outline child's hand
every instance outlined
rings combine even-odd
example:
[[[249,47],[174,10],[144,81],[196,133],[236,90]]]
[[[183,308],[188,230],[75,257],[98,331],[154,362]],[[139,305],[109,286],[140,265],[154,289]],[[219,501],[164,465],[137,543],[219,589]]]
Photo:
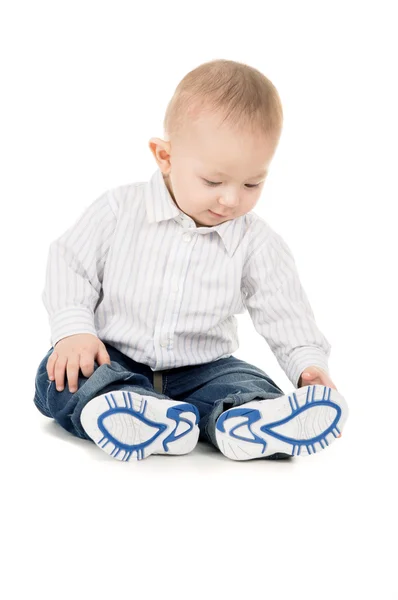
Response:
[[[64,389],[65,373],[66,369],[70,393],[77,392],[78,386],[78,377],[80,368],[85,377],[90,377],[94,371],[94,358],[99,365],[106,363],[110,364],[110,357],[103,342],[97,336],[90,334],[76,334],[64,338],[57,342],[52,353],[47,362],[47,370],[50,381],[55,379],[57,391],[61,391]]]
[[[299,379],[298,386],[299,388],[304,386],[313,385],[317,384],[326,386],[335,389],[337,389],[335,385],[326,372],[322,369],[314,366],[310,366],[304,370]]]

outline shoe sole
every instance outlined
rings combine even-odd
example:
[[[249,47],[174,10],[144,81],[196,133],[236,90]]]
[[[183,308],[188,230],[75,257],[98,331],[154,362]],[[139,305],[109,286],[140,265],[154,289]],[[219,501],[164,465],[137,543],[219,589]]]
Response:
[[[343,396],[333,389],[318,385],[301,387],[293,394],[260,401],[252,401],[238,407],[230,409],[221,414],[216,423],[216,439],[221,452],[232,460],[246,460],[267,457],[275,453],[283,453],[289,456],[308,456],[328,447],[340,436],[348,415],[348,406]]]
[[[121,461],[142,460],[152,454],[163,454],[180,455],[189,453],[196,445],[199,437],[199,413],[196,407],[188,403],[145,396],[129,391],[117,390],[96,397],[89,401],[82,410],[80,420],[85,431],[98,447],[114,458]]]

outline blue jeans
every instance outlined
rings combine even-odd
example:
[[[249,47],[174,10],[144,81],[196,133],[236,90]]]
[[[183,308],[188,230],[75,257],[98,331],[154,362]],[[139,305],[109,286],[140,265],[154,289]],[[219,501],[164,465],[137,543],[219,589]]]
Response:
[[[58,392],[54,381],[49,381],[46,367],[48,359],[54,349],[50,349],[39,365],[35,380],[35,390],[34,403],[42,414],[55,420],[67,431],[78,437],[91,440],[81,425],[80,414],[86,403],[96,396],[115,390],[127,390],[154,397],[189,402],[197,407],[200,417],[199,425],[200,433],[199,440],[212,443],[218,450],[215,432],[216,420],[223,411],[256,399],[268,399],[284,395],[283,391],[259,368],[232,356],[207,363],[153,372],[149,366],[136,362],[105,342],[106,348],[112,363],[99,366],[94,360],[94,372],[88,379],[79,371],[78,390],[71,394],[65,374],[64,390]]]

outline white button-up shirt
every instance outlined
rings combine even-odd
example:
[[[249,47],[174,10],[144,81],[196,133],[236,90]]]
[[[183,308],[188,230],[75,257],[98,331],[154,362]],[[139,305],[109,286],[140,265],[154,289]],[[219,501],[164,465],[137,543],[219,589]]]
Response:
[[[136,361],[148,365],[154,371],[204,363],[231,356],[239,346],[236,315],[248,311],[256,330],[267,342],[290,381],[296,386],[303,370],[312,364],[328,370],[329,343],[317,327],[312,310],[300,282],[293,257],[286,243],[263,219],[252,211],[240,217],[212,227],[197,226],[194,220],[177,207],[167,188],[161,172],[158,168],[148,182],[133,183],[108,190],[90,205],[70,228],[50,245],[45,284],[42,299],[49,315],[52,347],[64,337],[79,333],[91,333]]]

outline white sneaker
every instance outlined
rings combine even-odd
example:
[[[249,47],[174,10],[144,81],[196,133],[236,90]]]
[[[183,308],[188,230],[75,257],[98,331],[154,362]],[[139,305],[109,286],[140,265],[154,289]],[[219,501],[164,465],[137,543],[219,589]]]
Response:
[[[255,400],[227,410],[220,415],[216,422],[216,438],[220,451],[229,458],[235,460],[246,460],[269,457],[276,453],[282,453],[288,456],[306,456],[328,447],[341,433],[348,415],[348,406],[343,396],[334,389],[318,385],[302,387],[290,395],[284,395],[273,399]]]
[[[197,443],[199,435],[199,413],[196,407],[189,403],[141,395],[131,391],[117,390],[100,395],[89,401],[82,410],[80,419],[83,427],[90,438],[103,450],[112,457],[122,461],[141,460],[152,454],[164,454],[181,455],[191,452]]]

